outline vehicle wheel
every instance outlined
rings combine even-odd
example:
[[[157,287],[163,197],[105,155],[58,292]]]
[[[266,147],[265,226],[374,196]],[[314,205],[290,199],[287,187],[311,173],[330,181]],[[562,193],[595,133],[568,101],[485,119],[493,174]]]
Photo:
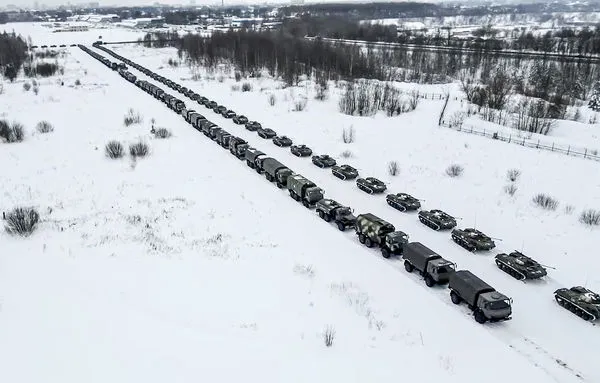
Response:
[[[309,203],[307,201],[303,200],[302,203],[306,208],[310,208]]]
[[[453,291],[450,292],[451,301],[455,304],[460,304],[461,302],[461,298]]]
[[[426,275],[425,278],[425,282],[428,287],[433,287],[435,285],[435,281],[434,280],[430,275]]]
[[[373,243],[371,239],[370,238],[366,238],[365,241],[365,245],[370,248],[373,246]]]
[[[340,221],[339,223],[338,221],[337,226],[340,231],[345,231],[345,228],[344,223],[343,225]]]
[[[325,214],[324,219],[326,222],[330,222],[331,221],[331,217],[328,215],[326,215]]]
[[[359,241],[361,244],[365,244],[366,239],[364,235],[363,234],[359,234],[358,237],[359,237]]]
[[[409,262],[406,260],[405,259],[404,266],[406,271],[410,273],[412,273],[412,272],[414,268],[410,262]]]
[[[382,255],[385,259],[389,259],[390,257],[390,252],[386,249],[382,249]]]
[[[277,185],[278,188],[283,189],[284,185],[278,182]]]
[[[486,323],[487,321],[487,319],[484,314],[480,310],[476,310],[474,313],[474,317],[477,323],[482,324]]]
[[[325,217],[324,213],[322,213],[324,212],[320,210],[319,209],[318,214],[321,219],[324,219]]]

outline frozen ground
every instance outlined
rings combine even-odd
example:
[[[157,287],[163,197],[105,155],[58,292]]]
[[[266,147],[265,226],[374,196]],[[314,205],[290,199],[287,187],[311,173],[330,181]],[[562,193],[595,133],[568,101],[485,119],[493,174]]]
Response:
[[[357,213],[370,211],[394,222],[398,228],[477,274],[514,299],[514,320],[502,324],[478,326],[465,308],[451,305],[446,289],[427,289],[417,275],[407,276],[398,260],[387,261],[375,252],[361,247],[352,233],[341,234],[186,124],[180,117],[78,49],[70,49],[63,88],[55,78],[41,81],[39,96],[24,92],[21,82],[4,85],[2,118],[24,122],[29,133],[24,143],[0,145],[0,161],[8,171],[0,172],[0,211],[18,205],[37,205],[44,221],[30,239],[15,239],[1,232],[0,285],[0,380],[14,382],[63,381],[195,381],[203,378],[227,382],[242,378],[265,381],[396,381],[400,379],[463,382],[485,375],[485,381],[596,382],[600,377],[594,363],[599,336],[596,328],[554,305],[552,290],[581,283],[600,291],[597,257],[587,255],[600,246],[598,231],[584,228],[576,221],[580,209],[600,206],[598,163],[511,146],[434,127],[442,102],[424,100],[414,112],[395,118],[356,118],[337,113],[335,93],[323,104],[309,96],[305,112],[291,112],[291,105],[305,89],[280,89],[269,79],[254,81],[254,92],[232,92],[233,79],[192,81],[189,68],[170,69],[165,63],[174,52],[126,47],[118,51],[179,82],[313,148],[317,153],[351,151],[355,156],[347,160],[363,173],[384,178],[392,192],[406,191],[424,199],[424,208],[440,208],[464,218],[460,225],[474,225],[501,239],[498,250],[521,249],[555,268],[546,282],[523,284],[498,271],[488,255],[472,255],[452,243],[447,233],[435,233],[419,224],[415,216],[392,211],[379,197],[368,196],[302,159],[207,111],[209,118],[317,182],[329,196],[354,207]],[[151,157],[133,163],[128,159],[113,162],[103,156],[103,146],[110,138],[131,142],[139,137],[151,145]],[[530,205],[531,195],[546,191],[562,201],[558,211],[546,213]],[[515,166],[523,171],[515,198],[504,195],[505,171]],[[163,142],[149,138],[149,118],[172,130],[175,136]],[[121,120],[130,106],[144,115],[143,125],[125,128]],[[443,170],[452,162],[462,163],[466,171],[461,179],[447,179]],[[33,126],[42,118],[55,124],[55,133],[34,135]],[[337,330],[333,348],[325,348],[321,334],[328,324]],[[357,141],[349,145],[341,142],[342,129],[354,126]],[[402,172],[395,179],[386,174],[386,163],[397,159]],[[275,94],[278,102],[272,107],[267,104],[267,93]],[[577,209],[570,216],[562,212],[568,202]],[[82,86],[70,86],[79,78]]]

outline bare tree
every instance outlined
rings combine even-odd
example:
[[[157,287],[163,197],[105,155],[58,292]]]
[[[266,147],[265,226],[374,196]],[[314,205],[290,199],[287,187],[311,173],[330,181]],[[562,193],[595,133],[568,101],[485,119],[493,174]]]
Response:
[[[487,103],[490,108],[501,110],[504,108],[511,90],[511,82],[509,77],[505,70],[499,66],[491,75],[486,85]]]

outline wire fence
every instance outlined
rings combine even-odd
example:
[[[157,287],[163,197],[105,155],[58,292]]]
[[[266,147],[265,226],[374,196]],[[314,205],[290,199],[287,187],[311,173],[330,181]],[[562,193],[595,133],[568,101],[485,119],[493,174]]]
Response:
[[[597,150],[591,150],[587,148],[579,147],[572,145],[560,144],[553,142],[545,142],[539,139],[535,140],[518,134],[516,135],[504,133],[496,131],[477,128],[471,125],[453,125],[443,121],[440,126],[452,129],[458,131],[477,135],[509,143],[520,145],[526,147],[544,150],[571,156],[598,161],[600,162],[600,156]]]

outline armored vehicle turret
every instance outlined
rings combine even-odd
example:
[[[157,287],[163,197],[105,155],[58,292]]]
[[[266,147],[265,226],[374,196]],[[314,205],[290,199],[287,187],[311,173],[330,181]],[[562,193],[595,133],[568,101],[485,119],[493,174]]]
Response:
[[[555,299],[559,305],[585,320],[588,321],[596,321],[600,316],[600,295],[591,291],[584,287],[578,286],[570,288],[562,288],[554,291]]]
[[[496,265],[503,271],[519,280],[528,279],[537,279],[547,275],[546,269],[537,262],[518,251],[514,251],[509,254],[501,253],[496,255],[495,260]]]
[[[456,219],[448,214],[441,210],[434,209],[429,211],[423,210],[418,213],[418,217],[421,223],[435,230],[445,230],[454,228],[457,224]]]
[[[355,226],[355,230],[360,242],[368,247],[378,246],[381,250],[383,257],[388,258],[392,255],[401,255],[403,251],[403,247],[407,243],[409,238],[407,234],[401,231],[396,231],[394,226],[390,223],[370,213],[358,215]]]
[[[452,230],[451,235],[453,241],[469,251],[490,250],[495,247],[495,242],[489,237],[480,231],[476,229],[472,228],[466,228],[464,229],[456,229]]]

